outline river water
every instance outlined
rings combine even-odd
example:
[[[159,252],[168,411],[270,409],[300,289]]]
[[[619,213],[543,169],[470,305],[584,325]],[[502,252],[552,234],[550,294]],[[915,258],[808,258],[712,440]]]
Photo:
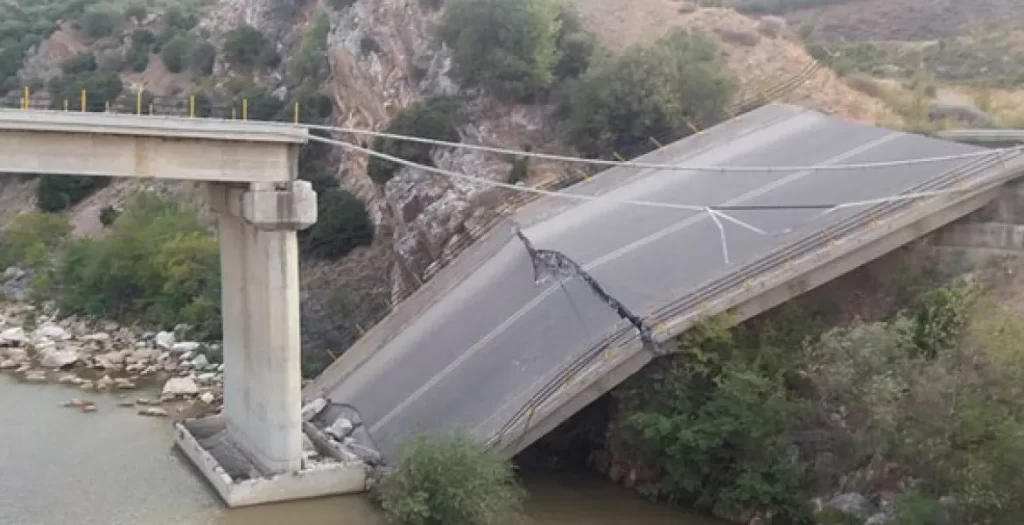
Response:
[[[364,496],[349,496],[228,510],[222,506],[216,495],[173,447],[168,420],[139,417],[134,409],[116,407],[116,396],[90,395],[63,386],[19,384],[8,376],[0,376],[0,525],[384,525],[384,518]],[[716,521],[653,504],[593,476],[560,474],[527,474],[523,480],[530,495],[527,505],[529,525],[716,525]],[[88,414],[59,405],[75,396],[95,401],[100,411]]]

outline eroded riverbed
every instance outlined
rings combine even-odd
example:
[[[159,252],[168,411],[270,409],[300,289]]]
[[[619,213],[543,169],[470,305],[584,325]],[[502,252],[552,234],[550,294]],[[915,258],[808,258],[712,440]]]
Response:
[[[0,377],[0,525],[247,525],[382,525],[386,522],[365,497],[351,496],[230,510],[223,507],[214,492],[207,487],[172,445],[169,420],[139,417],[135,409],[116,407],[118,397],[111,395],[89,395],[99,409],[93,414],[59,406],[72,397],[82,397],[80,390],[54,385],[21,384],[4,374]],[[651,503],[593,476],[527,474],[524,480],[531,496],[526,509],[533,525],[714,525],[718,522]]]

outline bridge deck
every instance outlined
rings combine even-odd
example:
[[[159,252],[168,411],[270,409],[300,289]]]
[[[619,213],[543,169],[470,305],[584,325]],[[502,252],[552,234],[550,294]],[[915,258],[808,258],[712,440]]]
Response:
[[[357,408],[384,455],[392,457],[397,443],[413,434],[461,428],[488,440],[537,392],[556,377],[566,365],[594,348],[601,340],[629,326],[580,279],[536,283],[533,262],[524,246],[506,227],[494,230],[479,249],[437,277],[409,301],[410,307],[380,324],[305,392],[307,397],[322,395]],[[853,208],[822,215],[820,210],[772,210],[732,212],[733,216],[770,233],[766,237],[725,222],[730,264],[725,264],[718,228],[708,214],[601,201],[585,202],[546,197],[522,209],[515,219],[536,248],[557,251],[574,260],[635,314],[648,318],[701,286],[806,235],[861,211]],[[978,148],[853,124],[790,106],[769,106],[648,155],[643,161],[699,166],[830,165],[894,161],[971,152]],[[974,160],[964,159],[879,169],[758,172],[708,172],[613,169],[569,190],[575,193],[681,204],[782,205],[856,201],[897,194]]]

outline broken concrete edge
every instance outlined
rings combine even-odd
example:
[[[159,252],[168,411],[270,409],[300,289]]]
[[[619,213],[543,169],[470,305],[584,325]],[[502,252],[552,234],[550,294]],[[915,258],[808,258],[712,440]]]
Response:
[[[369,488],[370,470],[359,458],[334,464],[323,464],[315,467],[268,477],[242,480],[235,480],[223,469],[217,459],[202,446],[186,425],[202,420],[190,419],[174,423],[175,443],[197,468],[229,507],[247,506],[309,498],[365,492]],[[202,419],[204,423],[224,423],[222,415]],[[322,446],[317,436],[311,436],[315,446]],[[324,446],[322,452],[334,458],[329,448]]]

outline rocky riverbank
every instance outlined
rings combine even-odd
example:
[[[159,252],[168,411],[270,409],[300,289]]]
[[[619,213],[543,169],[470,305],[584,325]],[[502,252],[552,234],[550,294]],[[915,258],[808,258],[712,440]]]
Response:
[[[77,388],[85,393],[102,392],[120,393],[123,407],[137,407],[141,416],[161,417],[176,414],[198,415],[219,410],[223,399],[223,364],[219,364],[220,346],[184,340],[189,327],[179,326],[173,331],[150,331],[109,321],[94,321],[71,317],[61,318],[52,306],[40,308],[23,302],[0,303],[0,372],[11,374],[25,382],[54,382]],[[65,405],[88,412],[96,410],[95,404],[75,396]],[[151,391],[159,387],[159,395],[153,398],[137,395],[136,390]]]

